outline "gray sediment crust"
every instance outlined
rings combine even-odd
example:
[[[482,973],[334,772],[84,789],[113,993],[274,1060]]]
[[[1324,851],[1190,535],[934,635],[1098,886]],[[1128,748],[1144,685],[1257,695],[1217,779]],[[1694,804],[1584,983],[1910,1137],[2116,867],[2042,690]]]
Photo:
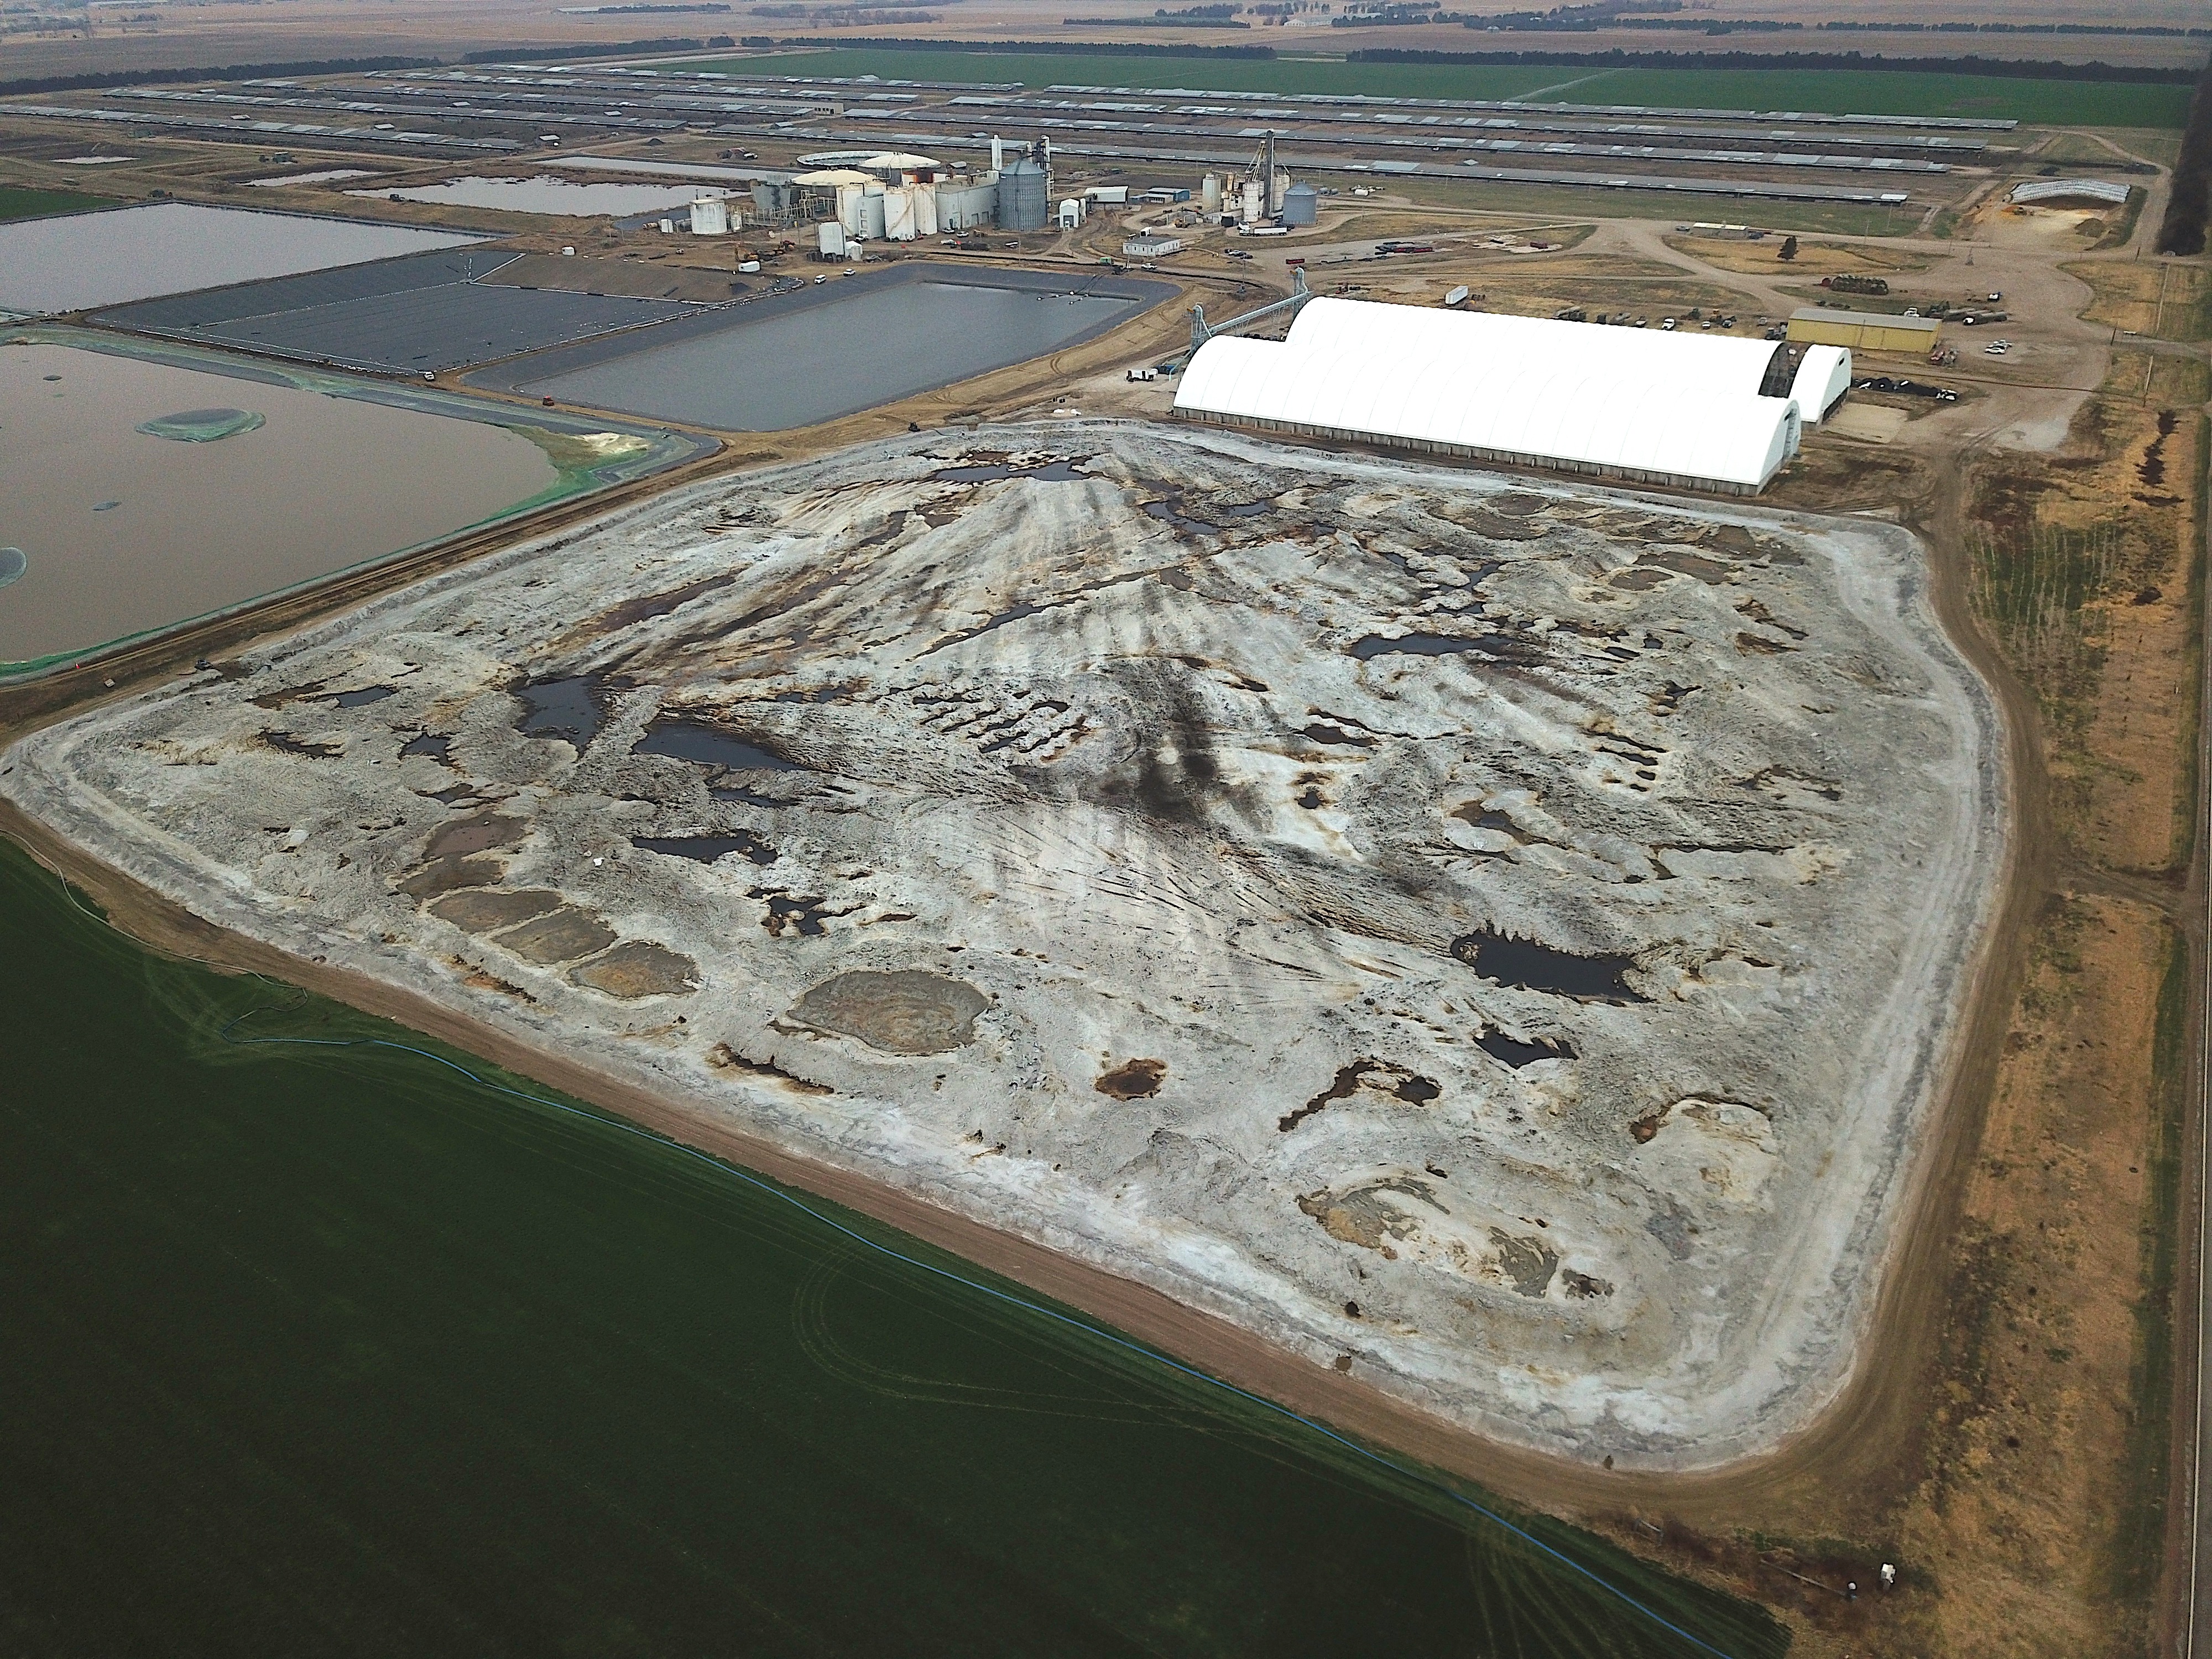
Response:
[[[2002,883],[2009,805],[1998,713],[1929,608],[1924,550],[1903,530],[1287,449],[1224,434],[1098,422],[927,434],[693,487],[405,589],[208,673],[36,733],[0,758],[0,790],[64,836],[215,924],[427,996],[702,1114],[1158,1288],[1486,1436],[1626,1468],[1708,1468],[1772,1447],[1832,1401],[1854,1367]]]

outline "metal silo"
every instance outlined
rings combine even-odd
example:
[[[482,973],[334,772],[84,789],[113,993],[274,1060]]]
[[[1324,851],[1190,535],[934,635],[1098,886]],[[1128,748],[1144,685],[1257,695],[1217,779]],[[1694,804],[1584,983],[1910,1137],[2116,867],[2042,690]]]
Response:
[[[1282,222],[1288,227],[1310,226],[1316,222],[1318,206],[1317,192],[1309,185],[1301,181],[1291,185],[1282,197]]]
[[[1201,185],[1201,209],[1207,216],[1218,216],[1222,210],[1223,200],[1221,179],[1218,174],[1209,173],[1204,176]]]
[[[1023,157],[1001,168],[997,187],[999,227],[1010,231],[1031,231],[1044,228],[1049,216],[1046,171],[1035,159]]]

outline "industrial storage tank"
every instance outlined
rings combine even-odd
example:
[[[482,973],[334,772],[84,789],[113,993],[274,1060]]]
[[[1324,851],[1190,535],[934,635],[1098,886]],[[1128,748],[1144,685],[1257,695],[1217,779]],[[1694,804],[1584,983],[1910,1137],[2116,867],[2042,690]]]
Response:
[[[1292,184],[1282,197],[1282,222],[1287,226],[1311,226],[1316,222],[1318,206],[1318,193],[1309,185],[1302,181]]]
[[[1266,216],[1262,192],[1262,182],[1257,178],[1250,178],[1243,181],[1241,192],[1242,220],[1247,223],[1258,223]]]
[[[884,221],[882,233],[887,239],[903,241],[915,240],[917,233],[913,186],[897,185],[888,188],[884,196]]]
[[[848,236],[857,236],[864,234],[861,205],[864,197],[863,185],[860,181],[841,182],[836,187],[837,216],[839,223]]]
[[[915,232],[919,237],[933,237],[938,234],[940,228],[937,183],[926,181],[913,185]]]
[[[726,202],[720,197],[702,197],[693,199],[690,210],[690,228],[694,235],[720,235],[727,234],[730,228]]]
[[[878,240],[886,238],[888,220],[887,193],[879,191],[862,194],[860,202],[860,236],[864,240]]]
[[[1218,216],[1222,210],[1223,198],[1221,179],[1218,174],[1209,173],[1204,176],[1201,185],[1201,206],[1204,212],[1210,216]]]
[[[1036,160],[1023,156],[1001,169],[997,187],[999,227],[1010,231],[1030,231],[1044,228],[1050,216],[1046,171]]]

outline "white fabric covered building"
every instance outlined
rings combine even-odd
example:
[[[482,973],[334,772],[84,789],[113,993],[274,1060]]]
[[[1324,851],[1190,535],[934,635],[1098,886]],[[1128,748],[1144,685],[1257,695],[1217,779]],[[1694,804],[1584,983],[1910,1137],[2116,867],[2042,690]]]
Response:
[[[1733,493],[1757,493],[1797,448],[1802,422],[1824,416],[1850,385],[1849,352],[1818,346],[1796,356],[1771,342],[1610,327],[1324,298],[1306,303],[1282,342],[1216,336],[1193,355],[1176,392],[1175,411],[1187,418]]]

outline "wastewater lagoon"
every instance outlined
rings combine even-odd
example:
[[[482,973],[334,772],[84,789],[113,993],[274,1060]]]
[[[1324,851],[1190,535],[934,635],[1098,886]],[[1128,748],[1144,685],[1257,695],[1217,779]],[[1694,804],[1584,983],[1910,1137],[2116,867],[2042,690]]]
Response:
[[[1569,1528],[1524,1518],[1525,1536],[1319,1432],[1098,1334],[1007,1284],[872,1222],[643,1136],[444,1045],[284,986],[148,954],[0,838],[0,1036],[13,1073],[0,1102],[0,1247],[9,1263],[0,1438],[11,1495],[0,1508],[0,1625],[51,1652],[214,1656],[647,1654],[1181,1655],[1500,1652],[1530,1659],[1779,1659],[1787,1635],[1761,1611],[1657,1572]]]
[[[726,431],[775,431],[811,425],[1025,361],[1091,339],[1175,294],[1174,285],[1154,281],[902,262],[664,325],[644,333],[588,343],[478,372],[471,384]]]
[[[562,216],[613,216],[685,209],[697,195],[726,193],[700,186],[602,182],[578,183],[549,174],[532,177],[466,177],[433,185],[384,190],[356,189],[349,195]]]
[[[155,296],[366,262],[477,241],[475,235],[442,230],[169,202],[0,224],[0,313],[34,315],[67,313]]]
[[[183,348],[132,347],[65,329],[33,329],[0,340],[0,675],[61,662],[409,550],[532,506],[621,480],[699,453],[696,441],[639,428],[614,431],[545,412],[489,409],[449,395],[248,365]]]
[[[699,307],[679,301],[508,285],[500,278],[519,258],[510,249],[465,246],[154,300],[103,310],[93,320],[134,332],[255,351],[346,368],[413,374],[442,371],[695,313]]]

